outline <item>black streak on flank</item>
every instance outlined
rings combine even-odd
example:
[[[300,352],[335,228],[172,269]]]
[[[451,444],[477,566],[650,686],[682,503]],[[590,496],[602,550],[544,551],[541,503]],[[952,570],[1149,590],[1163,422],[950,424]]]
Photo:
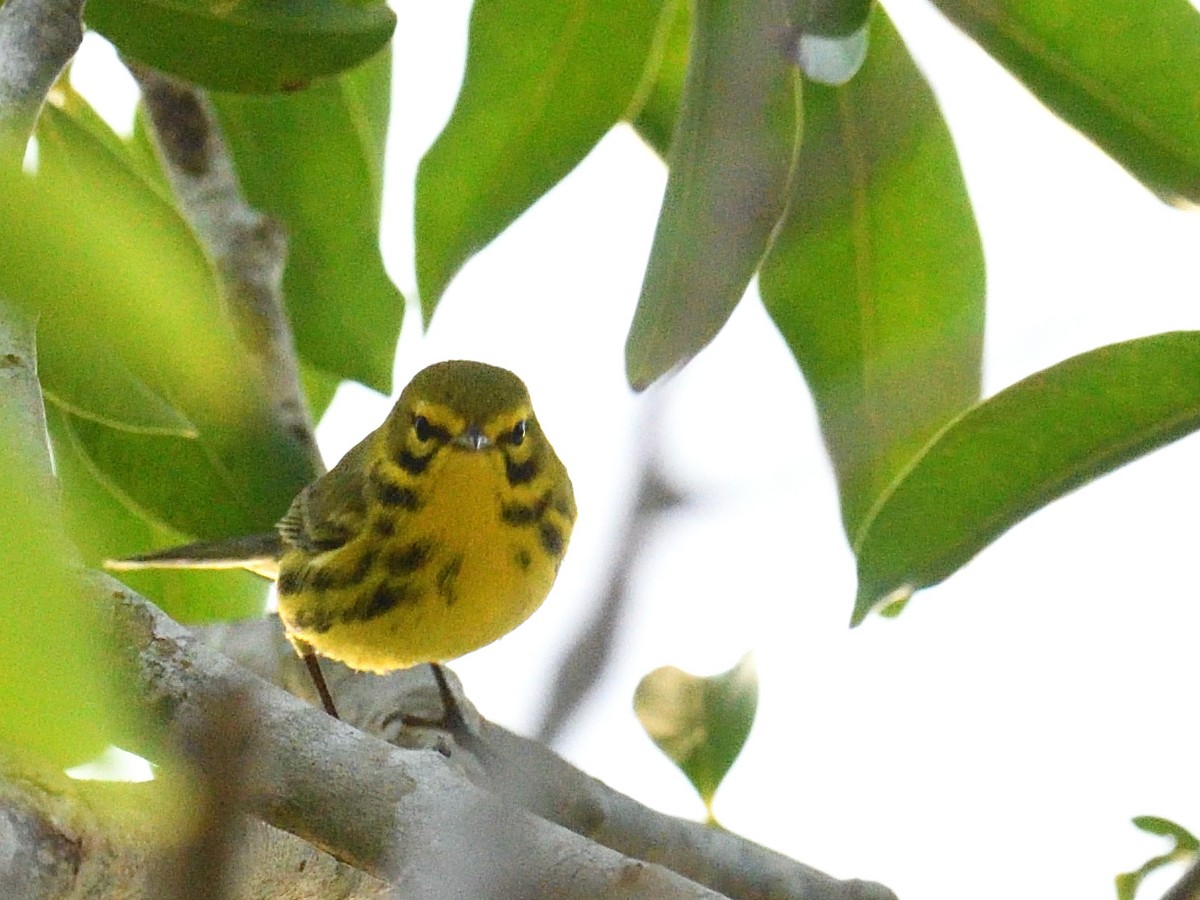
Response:
[[[510,458],[506,457],[506,477],[510,486],[516,486],[528,483],[538,474],[538,465],[536,459],[531,458],[522,463],[515,462]]]
[[[433,455],[417,456],[404,449],[399,452],[395,457],[395,461],[398,466],[410,475],[415,476],[421,475],[427,468]]]
[[[398,575],[410,575],[421,569],[428,561],[432,552],[432,545],[427,541],[419,541],[403,545],[387,553],[384,559],[384,563],[391,574]]]
[[[390,537],[394,535],[396,526],[395,522],[392,518],[383,517],[373,520],[372,527],[374,533],[382,537]]]
[[[298,593],[304,588],[304,581],[303,570],[289,569],[289,570],[281,572],[277,582],[277,589],[280,594],[289,595]]]
[[[377,553],[373,550],[368,550],[363,552],[355,564],[353,568],[340,583],[339,586],[350,586],[359,584],[366,578],[374,565]]]
[[[521,548],[515,553],[514,560],[521,570],[526,571],[532,566],[532,556],[528,549]]]
[[[515,526],[527,526],[536,523],[544,516],[550,497],[546,494],[533,504],[507,503],[502,506],[501,513],[501,520],[507,524]]]
[[[312,567],[307,576],[307,586],[316,592],[324,591],[340,585],[340,579],[331,566],[327,566],[321,567]]]
[[[323,633],[329,631],[333,624],[332,614],[326,609],[316,609],[312,610],[302,610],[298,612],[288,626],[296,630]]]
[[[457,598],[455,583],[463,564],[463,556],[461,554],[455,556],[439,570],[437,577],[437,587],[439,596],[443,599],[447,606],[453,605]]]
[[[398,606],[415,602],[416,598],[407,584],[400,582],[382,581],[363,603],[357,604],[344,612],[342,618],[347,623],[370,621],[386,614]]]
[[[562,533],[557,527],[550,523],[546,522],[542,522],[539,527],[539,535],[542,546],[549,554],[555,557],[561,556],[564,550],[564,545]]]
[[[371,479],[379,502],[385,506],[414,511],[420,508],[422,504],[417,494],[413,489],[393,483],[374,471]]]

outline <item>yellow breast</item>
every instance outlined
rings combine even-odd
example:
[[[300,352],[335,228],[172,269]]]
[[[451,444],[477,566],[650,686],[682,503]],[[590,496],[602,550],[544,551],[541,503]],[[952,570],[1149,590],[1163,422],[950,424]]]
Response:
[[[370,475],[374,494],[359,532],[339,548],[315,554],[292,548],[281,561],[279,612],[290,635],[311,645],[319,653],[360,670],[383,672],[420,663],[452,659],[494,641],[524,621],[548,595],[570,535],[574,505],[555,501],[551,472],[526,484],[510,484],[502,454],[446,448],[432,470],[413,477],[385,458],[376,461]]]

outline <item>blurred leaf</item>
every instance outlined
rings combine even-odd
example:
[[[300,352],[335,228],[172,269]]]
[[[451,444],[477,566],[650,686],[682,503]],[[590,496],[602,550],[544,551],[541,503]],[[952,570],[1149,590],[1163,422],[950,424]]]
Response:
[[[245,355],[223,311],[223,300],[214,272],[190,229],[158,192],[65,114],[47,107],[38,131],[48,150],[40,156],[37,179],[7,174],[0,185],[0,288],[38,318],[39,339],[53,359],[89,363],[108,353],[191,423],[199,439],[129,433],[78,418],[77,432],[97,466],[150,514],[184,532],[212,537],[271,528],[301,487],[314,477],[306,450],[267,402],[259,373]],[[71,405],[96,413],[101,404],[76,398]],[[108,389],[111,379],[97,379],[95,387]]]
[[[1186,0],[933,0],[936,6],[1023,82],[1049,108],[1096,143],[1141,182],[1168,201],[1200,201],[1200,33],[1200,12]]]
[[[690,0],[672,0],[664,5],[657,44],[661,44],[661,48],[651,53],[643,84],[626,114],[633,128],[664,161],[668,155],[671,138],[682,96],[688,63],[692,16]]]
[[[858,31],[868,20],[872,12],[873,0],[808,0],[806,15],[802,27],[803,32],[835,37],[846,37]]]
[[[472,11],[467,64],[462,89],[449,122],[422,160],[417,173],[415,211],[417,277],[424,317],[428,322],[449,281],[467,261],[580,162],[603,135],[622,117],[638,89],[656,34],[663,0],[522,0],[477,0]]]
[[[1200,427],[1200,332],[1173,332],[1107,346],[1079,355],[1027,378],[969,410],[938,434],[877,502],[858,533],[856,543],[859,586],[852,624],[859,624],[880,601],[894,601],[948,577],[995,538],[1033,512],[1083,484]]]
[[[782,0],[755,0],[742,4],[695,0],[692,53],[670,151],[668,183],[637,310],[625,345],[628,382],[638,391],[700,351],[719,331],[743,294],[760,261],[787,201],[789,176],[800,136],[799,79],[784,37],[790,33],[790,4]]]
[[[56,473],[61,486],[63,515],[68,535],[82,553],[84,565],[98,567],[103,559],[124,557],[184,542],[185,535],[154,524],[90,461],[70,430],[71,416],[61,410],[47,409],[50,435],[53,440]],[[120,579],[143,595],[150,598],[172,618],[187,623],[227,620],[262,615],[266,605],[267,583],[249,572],[166,569],[123,572]]]
[[[119,354],[131,370],[156,389],[166,386],[214,409],[240,406],[248,364],[222,311],[223,300],[216,274],[192,232],[166,197],[147,183],[118,156],[65,113],[47,105],[38,121],[39,177],[8,179],[0,193],[0,255],[7,264],[0,269],[0,284],[14,300],[37,312],[40,343],[61,342],[64,357],[72,346],[90,343]]]
[[[1140,816],[1133,819],[1134,824],[1140,829],[1151,834],[1169,837],[1174,840],[1174,847],[1166,853],[1152,858],[1135,871],[1116,875],[1116,884],[1118,900],[1133,900],[1143,880],[1151,873],[1165,866],[1175,863],[1190,863],[1195,860],[1200,844],[1192,834],[1180,826],[1168,820],[1149,816]]]
[[[63,532],[49,471],[41,472],[29,449],[43,435],[27,433],[29,417],[17,408],[25,399],[12,390],[7,372],[0,393],[0,569],[5,577],[3,622],[0,637],[0,742],[47,759],[53,765],[63,767],[85,761],[114,740],[125,727],[110,674],[117,665],[96,606],[84,600],[71,547]],[[2,366],[10,371],[20,365],[19,358],[6,349]],[[7,334],[0,339],[11,348]]]
[[[283,288],[299,354],[308,362],[341,378],[356,379],[384,393],[390,392],[395,352],[405,300],[383,269],[379,236],[384,154],[391,92],[391,52],[387,49],[351,72],[319,82],[306,90],[287,94],[258,96],[226,94],[211,95],[248,202],[285,223],[290,241]]]
[[[758,693],[757,677],[751,656],[747,654],[735,667],[726,672],[709,677],[693,676],[674,667],[661,667],[644,676],[635,691],[634,707],[637,717],[653,741],[683,772],[696,789],[709,812],[711,822],[713,796],[743,747],[755,718]]]
[[[74,416],[69,420],[72,437],[106,485],[121,494],[135,510],[154,525],[190,536],[213,538],[270,531],[312,476],[302,477],[302,468],[277,466],[270,448],[275,436],[247,429],[201,427],[201,438],[191,439],[118,430]]]
[[[844,527],[853,542],[869,508],[936,431],[979,397],[985,286],[982,250],[953,144],[932,93],[882,9],[876,14],[871,52],[861,73],[841,89],[807,84],[805,94],[805,138],[793,179],[793,200],[760,271],[759,286],[765,306],[791,348],[814,395],[826,443],[838,477]]]
[[[211,89],[247,92],[280,91],[301,87],[316,77],[343,72],[378,52],[390,40],[396,18],[384,3],[355,0],[243,0],[234,4],[215,0],[90,0],[85,11],[87,25],[107,37],[125,56]]]
[[[136,117],[133,135],[127,139],[116,133],[83,96],[77,92],[68,76],[60,78],[47,101],[59,112],[64,113],[92,138],[103,145],[110,155],[137,173],[151,186],[158,190],[161,196],[169,200],[171,193],[161,166],[151,146],[139,137]],[[43,123],[45,133],[49,136],[58,137],[61,142],[69,142],[69,136],[55,135],[51,123]],[[64,147],[63,152],[70,152]]]
[[[319,422],[332,401],[342,380],[324,371],[302,363],[300,369],[301,380],[313,422]]]
[[[164,398],[131,373],[118,358],[93,345],[83,343],[68,347],[51,339],[39,349],[39,372],[46,398],[58,406],[80,417],[92,419],[113,428],[144,433],[196,437],[198,433],[194,425]]]

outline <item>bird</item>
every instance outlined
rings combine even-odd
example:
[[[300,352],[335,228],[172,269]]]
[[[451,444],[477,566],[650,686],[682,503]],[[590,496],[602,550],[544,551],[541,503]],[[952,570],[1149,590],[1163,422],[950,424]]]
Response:
[[[307,665],[327,713],[338,715],[315,657],[337,660],[355,670],[382,673],[430,662],[449,715],[450,694],[439,665],[492,642],[524,622],[548,596],[568,546],[577,513],[571,479],[536,419],[525,383],[507,369],[476,361],[452,360],[429,365],[412,378],[381,425],[350,450],[334,467],[301,490],[272,532],[189,544],[104,563],[116,571],[146,568],[246,568],[277,581],[278,613],[287,637]]]

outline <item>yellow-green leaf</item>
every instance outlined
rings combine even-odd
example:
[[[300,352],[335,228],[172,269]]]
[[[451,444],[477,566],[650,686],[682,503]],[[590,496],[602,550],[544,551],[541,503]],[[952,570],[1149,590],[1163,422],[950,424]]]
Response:
[[[712,801],[716,791],[744,746],[755,717],[757,705],[757,677],[751,657],[747,655],[730,671],[708,677],[694,676],[674,667],[661,667],[644,676],[635,691],[634,708],[639,720],[653,741],[683,772],[696,789],[711,816]]]

